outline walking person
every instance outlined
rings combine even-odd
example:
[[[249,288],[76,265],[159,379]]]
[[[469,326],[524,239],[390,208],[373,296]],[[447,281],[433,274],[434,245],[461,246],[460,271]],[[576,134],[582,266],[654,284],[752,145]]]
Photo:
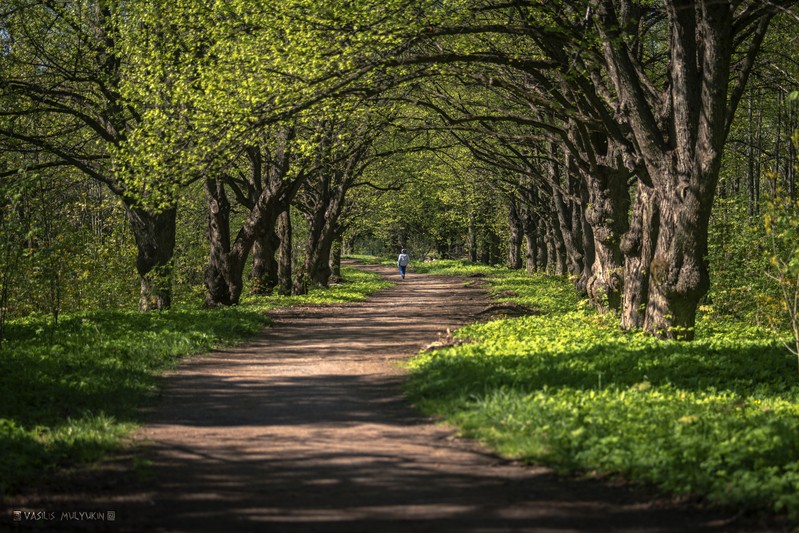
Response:
[[[400,274],[402,279],[405,279],[406,269],[410,259],[406,249],[402,249],[400,254],[399,254],[397,262]]]

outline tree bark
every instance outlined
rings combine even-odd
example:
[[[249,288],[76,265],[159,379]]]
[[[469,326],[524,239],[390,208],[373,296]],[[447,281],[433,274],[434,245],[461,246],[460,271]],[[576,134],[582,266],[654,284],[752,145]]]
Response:
[[[555,258],[553,275],[560,276],[564,276],[568,274],[568,256],[561,225],[559,220],[559,216],[555,209],[549,211],[550,217],[549,232],[552,252]]]
[[[682,340],[693,339],[696,311],[700,300],[710,287],[709,268],[707,258],[708,228],[712,202],[712,195],[703,199],[690,187],[682,187],[681,176],[675,175],[665,194],[659,192],[659,224],[654,256],[650,265],[650,288],[644,329],[661,337]]]
[[[137,247],[137,258],[136,265],[140,281],[140,292],[139,309],[143,311],[156,310],[164,310],[170,307],[172,298],[171,279],[176,230],[176,217],[177,209],[173,207],[160,212],[143,209],[126,203],[125,208]]]
[[[296,295],[307,294],[308,290],[319,274],[316,267],[320,260],[321,254],[320,246],[325,225],[325,213],[327,209],[327,204],[317,204],[314,210],[308,217],[308,235],[305,248],[305,257],[294,283],[292,293]]]
[[[596,256],[595,249],[595,240],[591,226],[588,222],[585,215],[585,211],[590,201],[588,191],[585,181],[582,179],[580,189],[579,222],[581,226],[583,257],[583,267],[576,284],[576,288],[579,293],[587,297],[588,293],[587,287],[593,271]]]
[[[278,215],[277,226],[277,232],[279,236],[278,261],[278,278],[277,289],[279,294],[284,295],[291,295],[292,289],[293,243],[290,207]]]
[[[538,270],[537,253],[538,244],[537,243],[538,230],[534,212],[531,205],[526,202],[522,205],[522,217],[525,245],[525,250],[526,270],[530,275]]]
[[[585,211],[585,217],[591,227],[594,238],[594,259],[591,276],[586,285],[586,290],[593,305],[603,312],[620,310],[621,306],[623,258],[620,247],[621,238],[628,228],[629,193],[627,187],[627,179],[629,172],[605,166],[599,166],[594,174],[586,178],[589,195],[589,203]]]
[[[330,278],[334,283],[340,283],[343,279],[341,272],[341,261],[343,245],[342,235],[339,233],[334,239],[331,248],[329,263],[329,268],[331,273]]]
[[[536,262],[539,271],[547,272],[549,268],[549,262],[550,258],[548,254],[547,237],[546,222],[539,217],[536,229]]]
[[[598,28],[603,40],[603,51],[610,79],[618,96],[618,106],[635,139],[636,149],[656,192],[659,203],[659,222],[654,256],[650,266],[650,287],[644,329],[660,337],[688,340],[693,338],[697,305],[709,288],[707,256],[708,223],[716,190],[723,147],[757,54],[772,18],[779,8],[775,5],[752,11],[748,3],[712,0],[700,0],[690,3],[674,0],[664,1],[670,54],[665,84],[659,90],[643,73],[647,70],[627,46],[621,17],[613,0],[603,0],[596,4]],[[738,58],[734,77],[732,70],[734,56]]]
[[[221,180],[210,178],[204,184],[209,209],[208,218],[208,236],[210,248],[209,262],[206,267],[204,279],[206,287],[206,306],[213,307],[220,305],[232,305],[238,301],[236,291],[240,293],[241,287],[235,288],[231,286],[230,243],[230,216],[231,206]]]
[[[566,261],[565,272],[570,275],[577,276],[581,273],[583,268],[582,261],[583,257],[580,248],[582,244],[581,240],[576,240],[579,235],[575,235],[573,231],[573,219],[570,207],[559,190],[553,188],[552,200],[558,226],[557,231],[561,245],[560,250]]]
[[[268,227],[258,234],[252,247],[253,262],[253,267],[251,275],[252,288],[250,292],[253,294],[264,295],[271,294],[278,283],[278,264],[275,255],[280,245],[280,240],[274,230],[268,232]]]
[[[309,229],[304,262],[294,283],[293,294],[305,294],[311,285],[327,287],[332,273],[330,267],[330,255],[333,242],[336,237],[339,226],[338,221],[343,209],[345,198],[354,176],[349,176],[344,173],[334,180],[327,177],[323,177],[315,192],[317,196],[314,203],[313,211],[307,214],[309,221]]]
[[[621,249],[625,257],[624,274],[624,287],[621,320],[621,327],[626,330],[643,328],[649,296],[649,269],[653,259],[659,223],[658,216],[658,206],[653,189],[639,182],[636,190],[635,201],[630,228],[622,240]]]
[[[511,198],[508,202],[508,227],[509,231],[508,240],[508,267],[513,270],[521,269],[522,265],[521,248],[522,242],[524,235],[523,224],[519,213],[518,202],[517,198]]]
[[[211,307],[221,305],[237,305],[243,290],[243,273],[248,256],[258,235],[264,233],[273,233],[278,214],[282,211],[281,206],[286,204],[294,194],[299,184],[295,181],[282,181],[273,188],[264,188],[239,230],[234,241],[230,240],[230,206],[225,194],[224,185],[221,180],[209,179],[206,182],[206,192],[209,202],[209,237],[211,244],[211,253],[205,276],[207,290],[206,305]]]

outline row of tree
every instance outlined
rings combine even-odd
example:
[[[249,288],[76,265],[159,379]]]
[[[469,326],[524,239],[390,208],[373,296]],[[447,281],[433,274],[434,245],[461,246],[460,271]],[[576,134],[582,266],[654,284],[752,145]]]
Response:
[[[339,247],[384,244],[469,258],[572,275],[597,308],[621,313],[622,325],[670,338],[691,339],[697,307],[709,289],[709,226],[716,196],[748,194],[753,216],[758,210],[762,174],[795,195],[795,155],[787,138],[797,122],[796,109],[785,102],[797,85],[795,1],[678,1],[593,0],[562,2],[472,0],[357,2],[328,5],[302,0],[263,6],[244,1],[185,3],[167,7],[143,1],[88,1],[8,0],[0,26],[0,179],[0,229],[3,233],[0,313],[23,312],[20,273],[36,264],[51,287],[47,300],[52,311],[60,308],[64,271],[77,278],[80,268],[67,268],[68,257],[108,259],[109,250],[135,246],[140,310],[169,308],[176,277],[175,249],[181,250],[181,211],[203,204],[208,254],[202,277],[207,306],[239,303],[249,271],[252,292],[300,293],[335,276]],[[125,242],[118,221],[123,212],[133,243]],[[727,180],[722,169],[725,150],[735,170]],[[53,239],[70,234],[72,252]]]
[[[476,35],[507,36],[503,41],[485,37],[486,48],[461,51],[463,28],[443,28],[440,34],[450,36],[449,55],[475,56],[495,68],[465,70],[453,75],[488,89],[493,97],[481,95],[483,112],[474,113],[475,104],[464,105],[462,93],[453,97],[444,90],[432,104],[452,127],[459,127],[477,159],[495,163],[519,176],[522,204],[532,208],[545,197],[544,216],[513,217],[511,237],[526,225],[548,223],[562,248],[561,259],[598,307],[620,311],[623,327],[640,328],[669,338],[692,338],[697,306],[709,289],[708,227],[719,180],[723,152],[736,112],[767,36],[784,46],[786,31],[773,23],[790,3],[667,2],[655,3],[611,1],[562,4],[516,3],[511,7],[486,5],[469,27]],[[524,182],[532,179],[536,200]],[[513,127],[497,127],[496,121],[510,123]]]

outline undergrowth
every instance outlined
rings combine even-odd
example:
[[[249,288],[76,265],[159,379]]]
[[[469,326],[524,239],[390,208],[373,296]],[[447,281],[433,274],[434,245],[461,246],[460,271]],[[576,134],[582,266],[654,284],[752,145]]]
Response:
[[[504,268],[493,266],[448,259],[429,261],[416,261],[411,257],[411,263],[408,265],[407,272],[409,276],[416,274],[431,274],[453,276],[466,276],[483,277],[506,271]],[[397,259],[385,259],[379,262],[385,266],[390,266],[397,267]]]
[[[597,315],[578,300],[571,285],[565,280],[538,275],[528,276],[497,269],[490,280],[493,293],[535,310],[533,315],[461,328],[455,335],[474,342],[420,354],[409,363],[412,374],[408,388],[412,399],[428,413],[445,417],[468,436],[480,439],[506,456],[554,467],[562,471],[621,477],[633,482],[652,484],[678,495],[700,496],[716,503],[746,509],[782,513],[799,522],[799,381],[794,360],[770,331],[720,316],[699,318],[696,341],[689,343],[658,340],[638,332],[621,332],[615,320]]]
[[[165,312],[106,311],[63,316],[55,326],[45,317],[32,316],[7,323],[8,339],[0,351],[0,495],[36,483],[38,478],[55,469],[96,460],[119,446],[121,441],[137,424],[139,410],[156,391],[156,378],[163,371],[177,364],[182,357],[240,341],[260,331],[267,323],[265,311],[281,306],[338,303],[359,300],[388,285],[375,275],[345,267],[344,275],[347,282],[324,289],[313,289],[308,295],[293,297],[247,297],[240,306],[225,309],[177,308]]]

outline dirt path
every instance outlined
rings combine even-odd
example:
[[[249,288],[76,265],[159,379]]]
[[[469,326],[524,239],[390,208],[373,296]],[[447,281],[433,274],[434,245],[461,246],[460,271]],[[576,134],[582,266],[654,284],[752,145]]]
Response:
[[[67,487],[49,504],[46,497],[16,503],[35,510],[58,507],[57,511],[116,511],[115,521],[75,521],[46,524],[56,531],[73,530],[192,532],[264,532],[337,531],[344,532],[647,531],[752,531],[752,525],[726,521],[725,515],[679,506],[597,482],[560,479],[543,468],[527,468],[496,458],[415,412],[401,394],[402,373],[395,363],[413,354],[447,329],[472,321],[489,303],[480,289],[465,287],[462,279],[414,275],[366,302],[331,308],[287,309],[275,315],[276,324],[250,344],[191,360],[167,379],[163,397],[136,439],[141,443],[134,456],[110,462]],[[376,267],[370,268],[393,276],[393,272]]]

